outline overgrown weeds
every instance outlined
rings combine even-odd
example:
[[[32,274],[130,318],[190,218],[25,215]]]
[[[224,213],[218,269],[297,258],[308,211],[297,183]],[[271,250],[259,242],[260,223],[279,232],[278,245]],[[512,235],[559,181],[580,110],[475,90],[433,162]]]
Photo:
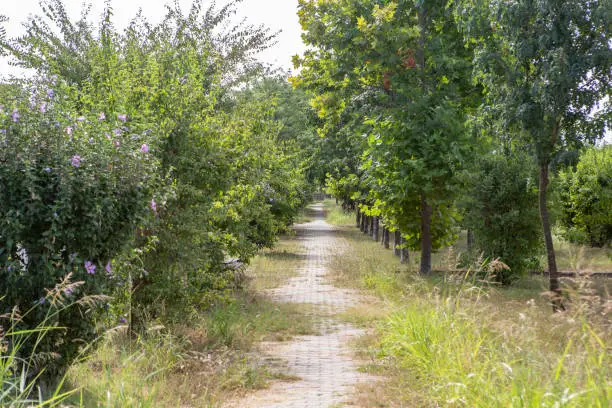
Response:
[[[364,359],[370,362],[362,369],[388,377],[379,387],[362,387],[358,401],[362,406],[480,407],[609,407],[612,387],[608,346],[612,332],[609,320],[610,302],[605,284],[598,283],[587,275],[580,275],[565,284],[569,307],[567,312],[551,314],[544,279],[535,277],[525,277],[511,287],[502,287],[487,280],[485,274],[457,274],[441,273],[425,278],[419,277],[413,265],[401,266],[398,259],[355,229],[346,228],[342,233],[351,248],[340,258],[332,260],[332,269],[337,284],[359,288],[379,298],[371,307],[361,305],[361,309],[375,308],[379,313],[347,312],[345,319],[370,327],[370,334],[357,344]]]
[[[245,289],[235,291],[221,299],[204,311],[187,315],[183,323],[175,322],[167,327],[152,320],[138,337],[128,336],[128,327],[122,325],[110,331],[90,358],[72,367],[69,372],[69,383],[80,388],[79,394],[71,399],[74,404],[87,407],[147,407],[212,406],[253,389],[265,388],[271,380],[293,380],[280,371],[270,370],[258,361],[257,344],[261,341],[285,341],[296,335],[313,334],[312,320],[304,315],[297,305],[275,303],[254,293],[261,289],[276,287],[294,274],[304,252],[295,240],[282,238],[276,248],[262,251],[249,265]]]
[[[135,339],[127,334],[127,326],[121,326],[107,334],[101,345],[90,358],[71,367],[68,377],[69,383],[83,390],[71,400],[74,404],[89,407],[150,407],[209,406],[251,389],[264,388],[272,378],[286,380],[282,373],[272,372],[259,363],[255,346],[261,340],[286,340],[295,335],[312,333],[311,322],[290,305],[277,304],[243,292],[236,294],[232,301],[220,303],[201,315],[199,320],[168,328],[160,325],[153,325]]]

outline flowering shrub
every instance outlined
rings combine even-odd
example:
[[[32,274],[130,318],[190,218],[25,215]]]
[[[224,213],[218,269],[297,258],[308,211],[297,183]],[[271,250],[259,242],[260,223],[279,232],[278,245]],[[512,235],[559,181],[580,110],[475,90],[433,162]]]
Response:
[[[205,10],[198,0],[188,15],[171,9],[159,25],[147,24],[139,17],[121,34],[110,23],[113,14],[109,4],[98,27],[83,19],[74,26],[70,21],[61,0],[42,0],[44,16],[34,18],[26,36],[0,43],[22,66],[34,69],[42,77],[57,78],[55,86],[46,85],[18,100],[4,97],[0,86],[0,103],[5,103],[0,119],[0,142],[7,144],[0,156],[0,248],[0,295],[8,293],[3,310],[15,304],[22,308],[42,298],[45,287],[52,287],[58,278],[72,271],[74,278],[84,282],[72,296],[87,294],[113,294],[108,310],[113,322],[125,320],[133,333],[146,318],[167,317],[171,310],[182,321],[186,310],[199,310],[234,287],[234,272],[227,265],[232,258],[246,263],[260,248],[274,244],[277,234],[288,226],[308,197],[302,157],[287,139],[279,144],[280,121],[274,119],[274,98],[255,97],[247,91],[254,86],[259,70],[252,56],[267,47],[272,37],[267,30],[246,25],[234,27],[230,24],[235,5]],[[56,336],[46,347],[73,356],[77,347],[68,340],[78,338],[86,341],[93,336],[93,317],[81,309],[61,316],[59,323],[68,328],[68,336]]]
[[[0,314],[9,312],[14,307],[25,311],[38,302],[43,305],[20,322],[26,329],[35,327],[46,313],[44,305],[45,289],[54,287],[61,277],[71,273],[74,279],[85,282],[67,296],[80,297],[93,294],[109,294],[115,285],[110,261],[135,235],[135,229],[143,218],[151,214],[149,203],[154,195],[157,175],[157,163],[148,148],[152,141],[152,135],[132,122],[123,114],[86,113],[76,116],[62,110],[60,91],[49,88],[33,92],[28,101],[20,95],[5,102],[0,112],[0,242],[0,297],[4,297],[0,306]],[[60,352],[59,364],[69,361],[78,351],[79,341],[89,341],[94,335],[94,314],[83,305],[58,314],[54,323],[67,329],[52,331],[37,348],[42,352]]]

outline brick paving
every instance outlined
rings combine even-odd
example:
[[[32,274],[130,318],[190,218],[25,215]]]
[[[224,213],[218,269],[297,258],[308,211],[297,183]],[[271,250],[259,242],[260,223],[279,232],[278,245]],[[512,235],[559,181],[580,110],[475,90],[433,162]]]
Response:
[[[299,336],[287,343],[268,342],[261,345],[265,356],[263,360],[278,366],[280,361],[284,373],[298,377],[298,381],[273,383],[270,388],[253,393],[241,400],[233,402],[226,406],[245,408],[255,407],[278,408],[321,408],[347,406],[351,404],[350,399],[356,385],[361,382],[372,382],[373,378],[358,371],[358,364],[352,359],[349,341],[362,335],[363,331],[340,321],[333,316],[359,303],[359,295],[353,291],[334,287],[327,279],[328,265],[330,258],[342,252],[345,246],[343,240],[337,236],[334,227],[325,222],[321,203],[311,206],[316,215],[314,221],[296,226],[297,238],[306,250],[306,255],[296,277],[292,278],[283,286],[265,292],[274,300],[283,303],[295,303],[308,304],[312,314],[318,318],[319,335]]]

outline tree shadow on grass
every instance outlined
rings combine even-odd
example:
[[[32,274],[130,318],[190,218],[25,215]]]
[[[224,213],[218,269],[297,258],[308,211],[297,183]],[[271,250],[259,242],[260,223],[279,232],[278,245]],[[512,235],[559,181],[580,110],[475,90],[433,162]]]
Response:
[[[302,261],[307,259],[307,254],[302,254],[291,252],[284,251],[280,252],[276,251],[277,252],[269,252],[261,254],[262,257],[272,260],[285,261]]]

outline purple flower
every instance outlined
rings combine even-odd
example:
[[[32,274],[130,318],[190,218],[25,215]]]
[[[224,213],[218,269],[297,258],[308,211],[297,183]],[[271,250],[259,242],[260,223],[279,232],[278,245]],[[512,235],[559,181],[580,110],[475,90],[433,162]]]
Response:
[[[43,304],[45,303],[46,299],[43,297],[41,297],[38,302],[38,303],[42,305]]]
[[[121,147],[120,146],[120,141],[115,141],[114,143],[117,148]]]
[[[86,269],[88,274],[95,274],[96,266],[90,261],[86,261],[84,265],[85,269]]]
[[[67,295],[71,295],[73,293],[72,289],[68,287],[69,288],[65,288],[64,291],[64,293]]]
[[[83,122],[85,121],[85,117],[83,116],[81,116],[76,119],[78,122]]]
[[[7,133],[6,129],[0,129],[0,134],[6,134]]]
[[[128,121],[127,120],[127,114],[118,114],[117,116],[119,120],[123,121],[124,122]]]
[[[71,162],[72,166],[77,167],[81,166],[80,165],[81,159],[80,155],[76,155],[72,157]]]
[[[105,119],[105,114],[104,112],[100,112],[98,119],[100,121],[106,120]]]
[[[47,92],[47,96],[50,98],[53,98],[54,94],[54,93],[53,89],[47,89],[46,94]]]
[[[157,204],[153,198],[152,197],[150,204],[150,206],[152,210],[156,215],[157,213]]]
[[[14,108],[11,117],[13,122],[18,122],[20,118],[20,115],[17,108]]]
[[[65,132],[69,135],[72,135],[73,129],[73,127],[72,126],[68,126],[65,128]]]
[[[69,255],[69,261],[70,263],[74,262],[75,258],[76,260],[77,254],[75,253],[73,253]]]
[[[114,131],[114,132],[116,136],[120,136],[122,134],[122,130],[118,128],[117,127]]]
[[[140,151],[140,152],[145,153],[149,153],[149,149],[147,144],[145,143],[146,144],[142,144]]]
[[[125,324],[126,322],[127,324],[127,319],[124,317],[122,317],[118,320],[120,320],[120,322]]]
[[[47,167],[43,169],[44,172],[49,173],[51,172],[51,169],[48,167]]]
[[[45,112],[46,114],[46,105],[48,105],[44,102],[40,104],[39,108],[40,112],[44,114]]]
[[[109,260],[105,267],[106,272],[110,275],[111,273],[112,275],[111,262],[110,260]]]

